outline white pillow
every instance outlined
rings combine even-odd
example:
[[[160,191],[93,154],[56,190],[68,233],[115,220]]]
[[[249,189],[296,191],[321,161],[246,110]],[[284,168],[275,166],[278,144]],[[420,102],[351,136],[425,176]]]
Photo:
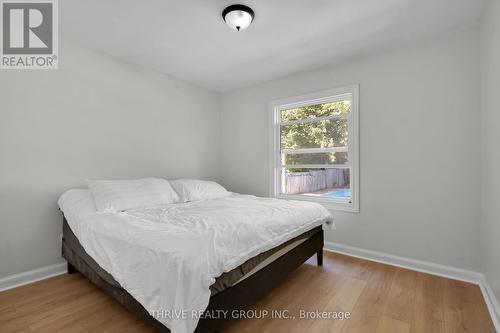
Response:
[[[93,181],[88,181],[88,187],[93,196],[97,210],[101,212],[116,212],[134,208],[147,207],[171,203],[179,202],[179,197],[166,180],[158,178],[146,178],[142,179],[131,180]]]
[[[191,179],[179,179],[170,181],[171,186],[173,187],[179,196],[181,201],[184,202],[211,199],[222,197],[230,195],[230,193],[226,189],[216,182]]]

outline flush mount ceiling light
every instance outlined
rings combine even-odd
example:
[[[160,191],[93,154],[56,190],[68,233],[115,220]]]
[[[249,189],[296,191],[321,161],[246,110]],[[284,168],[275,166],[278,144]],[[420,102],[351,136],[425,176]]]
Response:
[[[239,4],[235,4],[228,7],[223,10],[222,16],[227,25],[232,29],[238,31],[244,30],[250,25],[254,18],[255,14],[253,10],[249,7],[244,5]]]

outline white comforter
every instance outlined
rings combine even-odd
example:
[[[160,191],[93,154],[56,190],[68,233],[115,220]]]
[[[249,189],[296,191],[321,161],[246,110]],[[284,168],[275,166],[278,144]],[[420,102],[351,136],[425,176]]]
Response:
[[[290,201],[234,194],[224,198],[132,210],[120,213],[98,213],[89,190],[70,190],[62,195],[58,203],[64,213],[71,228],[88,254],[119,282],[121,286],[174,333],[194,332],[200,315],[207,307],[210,297],[209,287],[221,273],[229,271],[256,255],[279,245],[294,237],[323,223],[332,224],[330,213],[322,205],[300,201]]]

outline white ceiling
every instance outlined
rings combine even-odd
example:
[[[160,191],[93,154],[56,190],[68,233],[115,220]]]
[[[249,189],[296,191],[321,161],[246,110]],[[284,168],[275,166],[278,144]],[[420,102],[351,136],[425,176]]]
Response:
[[[252,7],[256,13],[255,21],[247,30],[240,32],[231,31],[224,23],[220,14],[226,6],[240,1],[214,0],[60,0],[61,33],[63,37],[77,42],[89,48],[109,54],[139,65],[186,80],[214,91],[227,91],[328,64],[343,58],[385,47],[402,44],[467,26],[477,21],[481,14],[486,0],[246,0],[241,2]]]

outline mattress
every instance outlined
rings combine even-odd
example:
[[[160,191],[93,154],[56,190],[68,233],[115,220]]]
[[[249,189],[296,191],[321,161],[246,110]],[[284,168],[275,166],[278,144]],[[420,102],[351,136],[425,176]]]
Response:
[[[196,327],[199,317],[195,314],[204,312],[212,295],[238,282],[263,262],[284,247],[288,246],[306,233],[322,225],[332,225],[331,214],[322,206],[308,202],[291,201],[234,194],[224,198],[138,209],[117,213],[98,213],[89,190],[71,190],[62,195],[58,203],[66,218],[69,226],[86,253],[124,289],[138,301],[149,312],[187,313],[189,318],[156,318],[174,333],[192,332]]]
[[[252,257],[242,264],[228,272],[224,273],[217,278],[214,284],[210,286],[211,294],[212,296],[238,283],[271,263],[287,252],[299,245],[313,235],[321,230],[321,226],[318,226],[301,234],[298,236],[276,247]]]
[[[210,286],[211,296],[214,296],[220,292],[242,281],[265,267],[289,251],[293,249],[321,230],[321,227],[316,227],[268,251],[258,254],[232,270],[223,274],[216,278],[214,284]],[[64,219],[63,226],[64,241],[63,244],[63,256],[69,259],[73,262],[80,260],[84,261],[85,265],[90,267],[94,273],[111,285],[117,288],[123,288],[108,272],[98,265],[94,259],[88,255],[81,245],[80,242],[69,226],[65,217]]]

